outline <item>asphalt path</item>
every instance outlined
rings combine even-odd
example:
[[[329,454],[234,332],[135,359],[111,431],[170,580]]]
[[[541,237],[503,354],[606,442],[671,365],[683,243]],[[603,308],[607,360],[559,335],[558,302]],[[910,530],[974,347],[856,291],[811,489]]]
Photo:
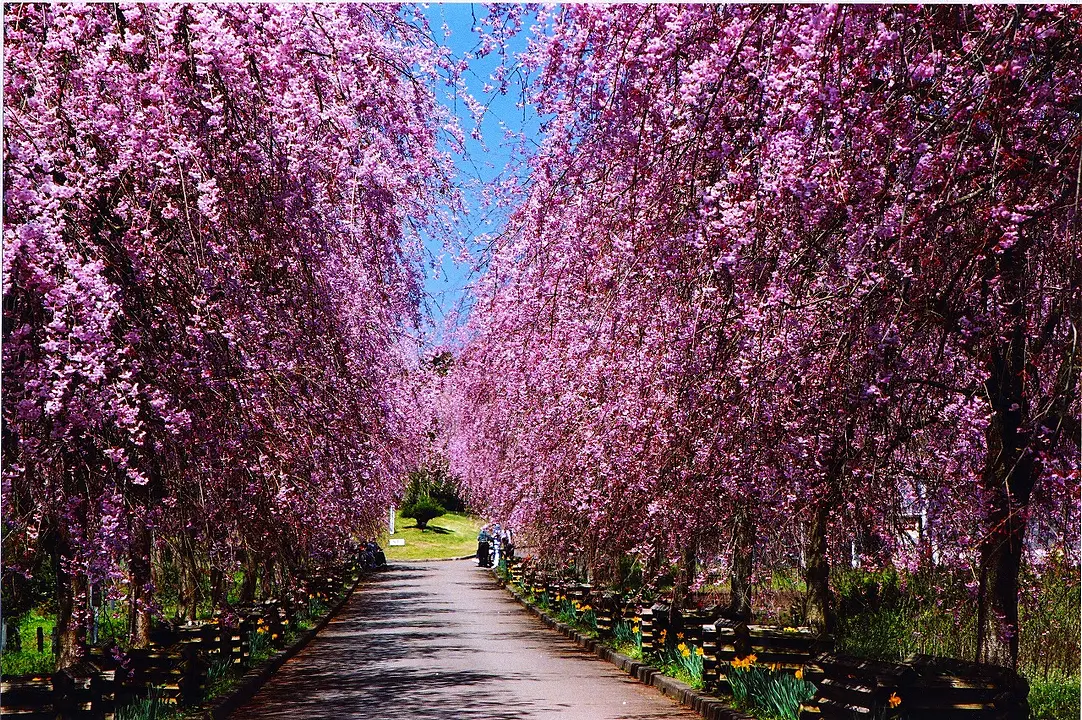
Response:
[[[489,572],[468,561],[397,564],[365,581],[335,618],[302,651],[288,661],[233,718],[363,719],[384,720],[431,718],[502,720],[557,718],[592,720],[629,719],[663,720],[699,717],[544,626],[497,585]]]

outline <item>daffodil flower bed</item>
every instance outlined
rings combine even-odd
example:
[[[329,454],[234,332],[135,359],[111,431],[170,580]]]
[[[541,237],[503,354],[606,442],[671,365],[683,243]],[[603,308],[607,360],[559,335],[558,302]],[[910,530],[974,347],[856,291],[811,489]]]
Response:
[[[635,660],[642,660],[642,651],[641,618],[636,617],[630,622],[618,619],[613,626],[613,645],[615,650]]]
[[[736,703],[742,709],[759,717],[777,718],[781,720],[798,720],[800,705],[814,696],[815,686],[804,680],[801,671],[792,672],[782,669],[774,663],[769,666],[758,664],[755,654],[731,661],[727,677]]]
[[[704,652],[701,647],[687,644],[683,640],[683,633],[677,633],[678,644],[674,646],[667,644],[656,654],[662,670],[665,674],[684,682],[696,689],[703,689],[703,660]],[[664,630],[663,635],[667,636]]]
[[[558,619],[562,622],[575,627],[591,637],[597,637],[597,622],[596,615],[591,605],[569,598],[565,595],[559,594],[554,597],[555,603],[554,610]]]

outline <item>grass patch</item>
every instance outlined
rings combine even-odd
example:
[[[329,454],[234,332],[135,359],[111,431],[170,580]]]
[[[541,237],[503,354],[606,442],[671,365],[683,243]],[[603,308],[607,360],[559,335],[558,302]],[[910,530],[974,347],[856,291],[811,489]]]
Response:
[[[56,619],[51,615],[43,614],[40,610],[36,609],[29,613],[20,621],[18,630],[21,647],[19,651],[12,650],[11,646],[0,655],[0,671],[4,675],[28,675],[52,673],[55,669],[55,657],[52,651],[52,634]],[[40,626],[42,628],[43,638],[43,652],[37,652],[37,630]]]
[[[35,652],[21,651],[17,652],[5,651],[0,659],[1,673],[6,676],[40,675],[51,674],[55,669],[55,656],[50,652],[39,654]]]
[[[1080,677],[1052,677],[1047,679],[1035,678],[1030,679],[1030,690],[1029,699],[1031,720],[1073,720],[1082,714],[1082,706],[1080,686]]]
[[[478,517],[460,513],[449,512],[430,522],[426,530],[417,529],[414,521],[402,518],[399,512],[396,521],[396,534],[383,536],[380,541],[389,562],[454,558],[474,554],[477,548],[477,539],[482,523]],[[392,538],[406,540],[405,546],[390,546],[388,540]]]

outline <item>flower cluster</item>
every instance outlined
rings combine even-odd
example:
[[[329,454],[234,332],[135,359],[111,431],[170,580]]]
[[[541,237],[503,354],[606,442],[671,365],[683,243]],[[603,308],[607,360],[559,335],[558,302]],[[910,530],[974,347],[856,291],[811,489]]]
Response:
[[[734,659],[730,664],[734,670],[743,670],[750,669],[755,664],[757,657],[755,654],[751,654],[743,658]]]

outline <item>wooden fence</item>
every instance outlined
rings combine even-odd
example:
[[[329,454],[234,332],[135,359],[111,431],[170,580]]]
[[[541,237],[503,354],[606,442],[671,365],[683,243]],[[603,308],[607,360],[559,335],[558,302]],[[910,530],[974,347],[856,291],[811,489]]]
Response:
[[[284,647],[287,631],[296,625],[298,610],[309,601],[309,594],[318,595],[327,601],[339,596],[359,579],[360,564],[352,563],[340,571],[318,576],[310,583],[309,592],[291,594],[286,601],[269,600],[243,608],[233,608],[232,623],[221,617],[210,623],[180,625],[160,624],[155,627],[150,648],[119,651],[114,649],[90,648],[83,662],[57,673],[28,676],[4,676],[0,682],[0,714],[21,720],[55,720],[58,716],[75,720],[111,720],[119,708],[132,701],[152,694],[170,704],[191,705],[203,702],[210,664],[224,660],[237,666],[249,664],[251,650],[249,640],[253,633],[267,633],[272,647]]]
[[[592,606],[596,614],[598,635],[611,640],[616,622],[638,620],[644,657],[661,652],[666,641],[672,645],[680,634],[685,642],[703,649],[703,684],[706,692],[729,693],[728,673],[732,662],[755,656],[755,664],[777,670],[802,671],[804,678],[816,686],[816,695],[801,708],[801,720],[856,720],[903,717],[912,720],[1011,720],[1028,717],[1028,687],[1024,679],[1009,670],[957,660],[918,655],[901,662],[884,662],[833,654],[835,638],[808,627],[784,627],[750,624],[721,617],[717,607],[675,611],[662,602],[645,607],[624,602],[613,592],[582,584],[531,565],[512,565],[511,579],[536,595],[547,593],[550,600],[560,594]]]

